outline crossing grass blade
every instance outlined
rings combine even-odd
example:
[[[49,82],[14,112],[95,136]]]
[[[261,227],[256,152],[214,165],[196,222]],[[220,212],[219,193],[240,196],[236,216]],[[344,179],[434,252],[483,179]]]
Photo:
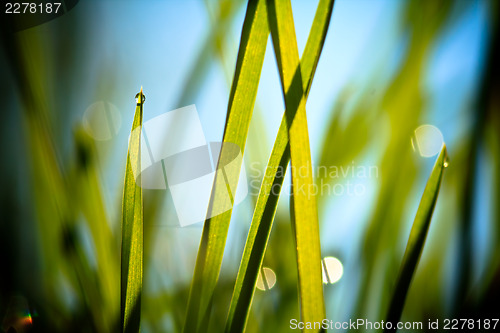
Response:
[[[289,136],[292,176],[291,213],[297,251],[297,264],[298,268],[301,320],[305,322],[320,322],[325,316],[325,311],[322,280],[321,255],[316,197],[311,191],[314,185],[305,106],[306,102],[302,80],[291,4],[289,0],[270,1],[268,17],[276,57],[279,69],[281,82],[286,108],[286,123]]]
[[[204,226],[189,296],[187,313],[183,332],[190,333],[200,330],[205,331],[209,316],[215,287],[219,276],[232,210],[228,210],[221,214],[211,217],[211,211],[228,204],[227,199],[224,195],[229,187],[232,193],[236,193],[237,185],[241,164],[229,173],[225,173],[224,177],[216,176],[212,192],[209,210]],[[235,73],[231,89],[223,140],[223,143],[233,143],[239,146],[242,152],[244,151],[250,121],[255,101],[269,33],[267,18],[267,8],[265,0],[249,1],[243,26]],[[231,157],[231,152],[225,152],[224,145],[219,158],[218,165],[225,165]]]
[[[140,324],[140,315],[143,273],[143,208],[142,189],[136,181],[136,176],[140,170],[140,160],[141,130],[143,114],[143,95],[142,88],[137,97],[137,103],[129,144],[122,204],[122,231],[121,254],[121,314],[122,332],[139,332]]]
[[[444,168],[448,166],[446,146],[444,144],[436,161],[423,193],[410,234],[393,295],[389,309],[386,322],[392,322],[394,327],[399,320],[403,311],[406,298],[410,285],[418,264],[424,245],[438,195],[443,174]],[[386,329],[385,332],[394,332],[395,328],[391,329]]]
[[[255,289],[257,279],[269,238],[283,181],[284,171],[290,161],[290,150],[288,142],[288,132],[286,122],[286,118],[284,114],[269,160],[262,183],[256,205],[234,289],[225,330],[229,332],[242,332],[246,324]],[[309,36],[301,61],[301,69],[303,80],[303,89],[306,100],[307,98],[328,29],[333,7],[333,0],[320,0]]]

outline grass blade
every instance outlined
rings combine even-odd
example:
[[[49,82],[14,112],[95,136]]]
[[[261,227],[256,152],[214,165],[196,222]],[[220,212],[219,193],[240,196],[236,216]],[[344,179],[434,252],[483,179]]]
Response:
[[[217,3],[217,7],[214,19],[214,22],[211,26],[209,33],[194,62],[181,91],[179,99],[176,103],[176,107],[182,107],[192,103],[193,99],[199,91],[209,71],[211,62],[215,56],[220,54],[218,49],[233,19],[235,14],[241,7],[243,1],[225,0]],[[205,6],[208,12],[209,8],[208,3],[205,0]]]
[[[290,152],[288,142],[288,134],[285,115],[284,114],[271,154],[262,183],[239,270],[232,298],[226,326],[226,332],[242,332],[245,327],[253,297],[257,278],[263,259],[272,226],[280,193],[276,188],[281,189],[285,169],[290,161]],[[333,7],[333,0],[320,0],[310,33],[301,61],[301,68],[303,80],[303,89],[307,98],[328,29]]]
[[[92,287],[101,298],[93,304],[100,304],[99,308],[91,307],[95,314],[107,329],[99,330],[105,332],[115,330],[119,326],[110,327],[119,324],[119,285],[115,282],[119,280],[120,264],[115,258],[119,255],[115,236],[109,222],[100,184],[99,171],[97,163],[97,152],[94,139],[81,127],[77,127],[74,133],[75,149],[78,163],[72,168],[68,184],[72,184],[71,188],[78,188],[78,192],[71,196],[73,207],[78,207],[85,219],[91,235],[95,248],[97,286]],[[110,322],[109,318],[116,318]],[[100,322],[96,320],[96,324]]]
[[[319,235],[318,215],[315,195],[310,192],[314,185],[313,181],[311,157],[309,143],[304,93],[291,5],[289,0],[270,1],[269,12],[269,23],[275,52],[278,64],[286,108],[286,122],[288,130],[290,144],[292,183],[291,212],[297,250],[297,263],[298,267],[301,320],[305,322],[320,322],[325,316],[325,311],[322,281],[321,254]]]
[[[122,332],[139,332],[140,324],[140,314],[143,272],[143,211],[142,188],[137,184],[135,176],[140,169],[140,160],[141,130],[143,114],[143,94],[142,88],[138,95],[137,104],[130,138],[126,168],[125,181],[123,196],[122,215],[121,271],[121,314]]]
[[[235,73],[231,90],[223,141],[225,143],[230,142],[236,144],[244,151],[250,121],[255,101],[269,33],[266,4],[265,0],[249,1],[242,32]],[[207,218],[204,225],[188,302],[188,308],[183,332],[195,332],[206,329],[205,325],[201,325],[202,320],[207,321],[210,311],[212,297],[219,275],[232,210],[229,210],[219,215]],[[210,209],[217,209],[217,205],[227,205],[226,198],[221,194],[229,188],[235,194],[241,165],[222,177],[216,177],[213,190]],[[223,146],[219,159],[219,165],[224,165],[230,154],[226,153]]]
[[[399,321],[404,307],[405,301],[412,279],[420,258],[430,224],[433,212],[437,199],[444,169],[447,165],[447,150],[444,144],[436,161],[423,193],[410,234],[397,281],[396,286],[390,305],[386,322],[393,322],[394,329],[385,329],[386,333],[395,331],[395,324]]]

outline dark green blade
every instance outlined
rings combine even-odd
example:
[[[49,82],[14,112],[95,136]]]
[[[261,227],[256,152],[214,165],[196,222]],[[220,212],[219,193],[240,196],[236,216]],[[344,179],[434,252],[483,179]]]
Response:
[[[444,144],[436,161],[423,193],[410,234],[397,281],[396,286],[390,305],[386,322],[393,322],[394,329],[386,329],[385,332],[392,332],[396,331],[395,326],[399,320],[403,311],[406,298],[411,282],[415,272],[422,252],[434,209],[437,200],[444,169],[448,164],[446,147]]]

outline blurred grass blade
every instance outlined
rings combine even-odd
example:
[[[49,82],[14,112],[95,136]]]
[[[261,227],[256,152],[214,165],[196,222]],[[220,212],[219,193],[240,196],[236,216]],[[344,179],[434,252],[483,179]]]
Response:
[[[413,32],[409,39],[408,50],[399,70],[385,90],[378,108],[380,116],[387,117],[391,129],[388,143],[383,150],[381,157],[380,174],[380,187],[368,225],[364,232],[359,259],[364,267],[359,284],[358,298],[354,318],[368,315],[377,318],[384,316],[383,311],[388,308],[392,294],[389,275],[396,270],[400,263],[392,258],[387,258],[387,252],[393,250],[402,231],[402,219],[405,209],[403,204],[396,204],[406,200],[411,194],[411,189],[416,179],[417,171],[411,159],[412,152],[407,149],[407,141],[414,133],[426,111],[428,100],[421,88],[421,84],[424,80],[427,61],[437,37],[442,30],[453,6],[451,1],[411,1],[404,2],[402,28]],[[420,17],[428,16],[429,20],[425,24]],[[377,301],[378,307],[370,306]],[[373,293],[369,290],[376,290],[380,292]],[[412,110],[408,112],[401,112],[401,110]]]
[[[186,105],[192,104],[193,99],[199,92],[204,81],[208,75],[211,63],[214,57],[220,54],[219,48],[227,32],[236,12],[241,9],[243,0],[224,0],[218,2],[216,7],[214,21],[206,38],[193,64],[181,91],[180,96],[175,105],[178,107],[182,107]],[[208,12],[209,8],[208,2],[205,0],[205,6]]]
[[[286,122],[288,130],[290,145],[292,180],[291,212],[297,250],[301,320],[305,322],[320,322],[325,316],[325,311],[322,280],[321,255],[316,197],[312,191],[314,185],[305,106],[306,102],[300,69],[298,52],[291,4],[289,0],[276,0],[270,2],[268,18],[275,52],[278,64],[286,108]]]
[[[54,92],[49,85],[43,83],[48,70],[43,64],[43,57],[31,57],[32,54],[39,54],[47,40],[30,30],[22,33],[11,33],[13,16],[5,15],[0,23],[0,44],[8,67],[12,72],[14,80],[13,84],[19,94],[19,109],[22,113],[23,137],[26,141],[26,156],[30,166],[29,171],[31,178],[30,193],[33,197],[34,211],[33,219],[26,226],[34,227],[34,233],[40,241],[40,253],[36,246],[33,255],[43,264],[43,272],[31,271],[29,277],[32,288],[40,290],[40,298],[46,302],[46,309],[50,308],[61,322],[68,321],[72,316],[72,311],[62,299],[61,281],[68,282],[75,290],[78,283],[75,279],[70,277],[73,269],[72,263],[57,245],[61,243],[62,236],[73,218],[66,183],[64,166],[53,136],[54,132],[50,118],[50,98]],[[14,105],[15,98],[9,98],[7,106]],[[17,242],[11,235],[1,235],[10,238]],[[0,306],[3,306],[4,299],[0,299]],[[17,223],[13,223],[17,227],[21,226]],[[6,215],[2,210],[4,219]],[[8,252],[8,256],[14,255]]]
[[[286,121],[286,117],[284,114],[271,154],[262,183],[240,266],[231,302],[226,327],[226,332],[242,332],[245,327],[253,297],[256,282],[263,259],[272,226],[283,181],[284,173],[290,160],[290,154]],[[333,7],[333,0],[320,0],[301,62],[301,69],[303,80],[303,89],[307,98],[328,29]],[[276,188],[281,189],[276,192]]]
[[[99,171],[97,163],[97,152],[94,139],[81,127],[77,127],[74,133],[74,137],[77,162],[71,173],[68,183],[74,188],[79,188],[70,199],[74,200],[73,207],[78,207],[85,218],[88,227],[95,247],[97,286],[93,288],[102,298],[96,303],[101,305],[97,308],[91,308],[105,327],[105,331],[111,331],[111,324],[117,325],[118,321],[109,322],[109,318],[119,318],[119,286],[116,282],[119,278],[120,264],[116,259],[119,254],[116,246],[115,238],[108,219],[99,176]]]
[[[447,152],[446,147],[444,144],[436,161],[423,193],[410,234],[400,270],[394,293],[390,305],[386,322],[392,322],[394,327],[399,320],[403,311],[406,297],[423,248],[438,195],[442,178],[444,168],[447,167]],[[394,332],[395,328],[391,330],[386,329],[386,332]]]
[[[219,274],[232,210],[230,209],[219,215],[211,217],[211,211],[228,204],[227,189],[229,188],[233,194],[236,190],[241,164],[229,172],[215,178],[209,210],[204,226],[188,301],[188,308],[183,332],[189,333],[208,330],[206,326],[210,314],[211,302]],[[234,143],[244,152],[249,125],[255,101],[269,33],[266,4],[265,0],[249,1],[243,26],[235,73],[231,89],[223,141],[225,143]],[[227,165],[227,160],[232,159],[232,152],[223,146],[219,159],[218,166]]]
[[[122,332],[139,332],[143,269],[143,211],[142,188],[137,184],[135,175],[140,171],[140,160],[141,130],[143,114],[143,94],[142,88],[137,97],[137,104],[129,144],[123,195],[122,212],[122,232],[121,255],[121,314]]]

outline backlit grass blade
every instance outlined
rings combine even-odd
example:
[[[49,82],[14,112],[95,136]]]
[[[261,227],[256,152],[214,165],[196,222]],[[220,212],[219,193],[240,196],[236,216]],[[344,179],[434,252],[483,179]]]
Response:
[[[249,1],[243,26],[235,73],[231,89],[224,134],[223,142],[237,144],[244,151],[249,125],[256,97],[269,32],[267,18],[266,0]],[[228,203],[223,194],[229,189],[235,194],[241,165],[224,174],[225,177],[217,176],[213,188],[209,213],[205,222],[195,267],[189,298],[184,331],[189,333],[206,330],[205,325],[201,325],[202,320],[206,322],[210,312],[210,306],[214,291],[219,275],[232,210],[211,217],[210,211]],[[230,157],[223,147],[219,159],[218,165],[224,165]]]
[[[434,208],[437,200],[444,169],[447,165],[447,152],[446,147],[444,144],[436,161],[423,193],[410,234],[394,292],[390,305],[386,322],[392,322],[394,328],[384,330],[388,332],[396,331],[395,326],[399,320],[403,311],[406,297],[420,257],[423,249],[426,237],[430,224]]]
[[[292,179],[291,214],[297,250],[301,320],[305,322],[320,322],[325,316],[325,311],[322,280],[321,255],[316,197],[312,190],[314,185],[305,106],[306,102],[301,75],[291,4],[289,0],[270,1],[268,18],[275,52],[278,64],[286,108],[286,122],[288,130],[290,146]]]
[[[129,144],[122,204],[122,228],[121,257],[121,314],[122,332],[139,332],[140,324],[140,314],[143,271],[143,210],[142,189],[136,181],[136,176],[140,170],[140,160],[141,130],[143,114],[143,95],[142,88],[137,97],[137,103]]]
[[[288,135],[285,114],[284,116],[275,141],[262,183],[240,266],[231,302],[226,328],[226,332],[242,332],[245,327],[253,297],[256,282],[267,245],[283,181],[284,172],[290,160],[290,152],[288,142]],[[319,4],[301,61],[301,69],[303,80],[303,89],[307,98],[328,29],[333,7],[333,0],[322,0]]]

